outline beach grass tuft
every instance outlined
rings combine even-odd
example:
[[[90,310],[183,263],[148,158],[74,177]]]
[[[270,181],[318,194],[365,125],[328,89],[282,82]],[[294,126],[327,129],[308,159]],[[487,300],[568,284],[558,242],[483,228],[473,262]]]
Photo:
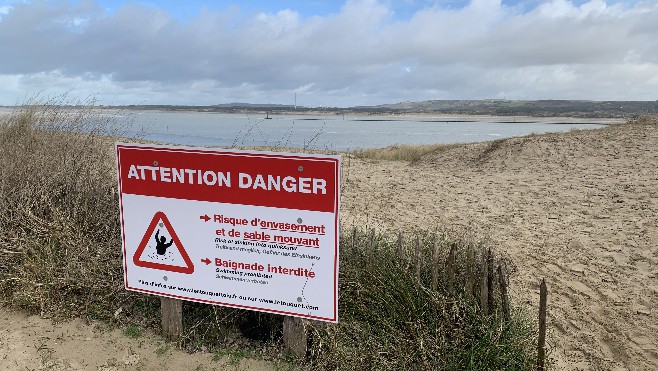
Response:
[[[447,150],[456,146],[455,144],[431,144],[429,145],[394,145],[381,148],[376,148],[357,150],[353,151],[352,153],[356,158],[376,160],[395,161],[405,161],[414,163],[421,159],[423,156]]]

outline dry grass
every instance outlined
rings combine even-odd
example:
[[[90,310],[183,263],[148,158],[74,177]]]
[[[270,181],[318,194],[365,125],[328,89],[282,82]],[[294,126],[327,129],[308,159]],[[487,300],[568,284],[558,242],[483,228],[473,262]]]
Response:
[[[341,242],[340,323],[335,326],[323,326],[316,328],[314,346],[312,350],[315,369],[358,370],[444,370],[451,369],[496,370],[533,369],[536,332],[531,320],[521,311],[514,311],[509,321],[505,320],[501,310],[499,285],[495,285],[490,300],[492,308],[489,315],[484,314],[479,304],[479,287],[477,283],[482,271],[481,258],[485,250],[483,244],[452,233],[421,233],[409,236],[401,252],[395,236],[375,234],[371,240],[362,233],[354,245],[352,238],[344,236]],[[466,290],[468,278],[475,279],[474,291]],[[433,267],[437,267],[437,288],[433,287]],[[504,262],[511,267],[509,259],[497,257],[495,265]],[[468,260],[469,250],[476,256],[473,261]],[[454,258],[449,257],[452,249]]]
[[[4,302],[32,311],[65,316],[72,314],[106,318],[116,310],[99,304],[110,298],[128,299],[121,292],[122,274],[120,264],[120,253],[118,201],[111,163],[111,142],[99,135],[116,135],[120,127],[112,118],[93,107],[93,101],[77,102],[75,108],[63,107],[66,96],[45,100],[33,99],[3,118],[0,128],[0,166],[3,170],[0,185],[0,240],[5,241],[0,254],[0,287]]]
[[[353,154],[356,158],[379,160],[398,161],[406,161],[414,163],[424,156],[430,154],[440,152],[454,147],[456,144],[433,144],[429,145],[394,145],[383,148],[366,149],[354,151]]]

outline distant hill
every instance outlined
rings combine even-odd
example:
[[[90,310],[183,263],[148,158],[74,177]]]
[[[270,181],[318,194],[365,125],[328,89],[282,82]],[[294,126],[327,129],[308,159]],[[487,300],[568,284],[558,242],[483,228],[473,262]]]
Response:
[[[125,109],[141,110],[192,111],[234,113],[256,112],[310,114],[310,113],[337,114],[357,113],[362,114],[389,114],[393,115],[408,114],[454,114],[504,116],[569,117],[599,117],[626,118],[644,114],[658,114],[658,101],[602,101],[568,100],[510,100],[492,99],[490,100],[430,100],[418,102],[408,102],[371,106],[359,106],[347,108],[327,107],[308,107],[274,104],[232,103],[203,106],[163,105],[133,105],[120,107]]]
[[[507,100],[493,99],[491,100],[433,100],[418,102],[405,102],[394,104],[382,105],[374,107],[359,107],[359,109],[367,110],[371,109],[388,110],[399,113],[434,113],[488,115],[506,115],[549,116],[604,117],[627,117],[640,114],[658,114],[658,101],[590,101],[568,100]]]
[[[292,111],[296,108],[292,105],[248,103],[240,103],[236,102],[234,103],[219,104],[207,106],[175,105],[140,105],[112,106],[116,108],[122,108],[134,110],[156,110],[179,111],[193,111],[226,112],[257,111]]]
[[[225,104],[217,104],[210,107],[227,108],[245,108],[266,109],[292,109],[296,108],[292,105],[270,104],[263,104],[241,103],[229,103]]]

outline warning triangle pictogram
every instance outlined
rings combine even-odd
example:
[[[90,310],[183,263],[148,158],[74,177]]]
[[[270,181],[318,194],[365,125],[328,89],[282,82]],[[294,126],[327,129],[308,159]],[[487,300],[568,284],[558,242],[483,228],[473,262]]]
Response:
[[[133,262],[136,266],[180,273],[190,274],[194,272],[194,266],[192,262],[167,217],[162,211],[155,212],[155,214],[148,228],[133,257]],[[157,231],[155,229],[160,226]]]

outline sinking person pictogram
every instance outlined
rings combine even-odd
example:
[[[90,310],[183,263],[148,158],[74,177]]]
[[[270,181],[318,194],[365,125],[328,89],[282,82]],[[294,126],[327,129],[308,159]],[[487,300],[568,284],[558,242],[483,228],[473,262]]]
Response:
[[[155,214],[133,257],[133,262],[136,266],[180,273],[190,274],[194,272],[194,266],[186,251],[167,217],[162,211],[155,212]]]

